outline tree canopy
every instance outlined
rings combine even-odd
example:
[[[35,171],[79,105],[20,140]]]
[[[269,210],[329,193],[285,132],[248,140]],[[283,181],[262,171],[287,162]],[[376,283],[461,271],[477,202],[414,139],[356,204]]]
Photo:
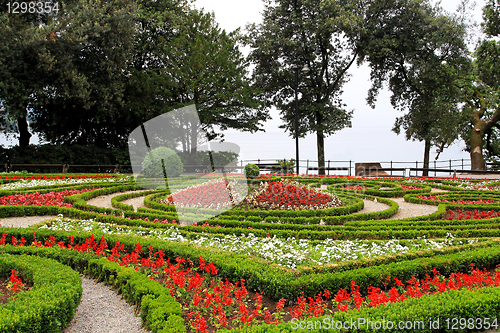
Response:
[[[399,134],[403,128],[408,140],[425,141],[424,160],[424,167],[428,168],[430,147],[434,144],[441,151],[459,137],[458,126],[464,122],[460,109],[460,91],[455,82],[471,70],[467,46],[465,42],[466,28],[457,17],[447,14],[439,7],[425,1],[397,0],[393,1],[374,1],[368,11],[372,15],[366,21],[364,34],[360,40],[361,57],[359,61],[367,61],[371,68],[372,87],[368,95],[368,102],[373,108],[378,93],[384,82],[388,82],[388,88],[392,92],[391,103],[395,108],[408,113],[396,119],[393,130]]]
[[[500,155],[500,130],[500,105],[499,101],[500,95],[500,44],[496,39],[500,34],[499,22],[500,12],[500,2],[496,0],[489,0],[487,4],[483,9],[483,20],[482,26],[486,36],[479,43],[474,53],[473,70],[461,83],[462,92],[465,103],[463,110],[469,121],[469,125],[464,128],[462,134],[463,138],[467,143],[471,158],[471,169],[476,170],[485,170],[486,166],[485,157],[491,160],[496,160]]]
[[[270,1],[266,0],[262,24],[248,25],[247,43],[251,48],[249,59],[255,66],[253,74],[257,85],[263,88],[269,106],[274,105],[279,110],[284,123],[281,127],[295,138],[295,70],[307,65],[311,69],[307,76],[303,75],[298,79],[298,106],[300,121],[298,127],[298,136],[302,137],[309,133],[315,133],[317,138],[317,147],[319,167],[324,167],[325,154],[324,138],[347,126],[351,126],[352,111],[347,110],[341,98],[343,84],[347,81],[349,76],[347,71],[355,61],[358,51],[350,32],[355,30],[358,18],[345,1],[287,0]],[[321,169],[320,174],[325,172]]]
[[[64,3],[58,14],[42,22],[37,18],[27,23],[22,21],[23,15],[14,16],[3,13],[3,24],[7,30],[0,37],[9,42],[0,48],[4,60],[0,65],[0,98],[6,118],[23,117],[27,133],[27,118],[32,119],[32,130],[41,134],[42,138],[52,143],[96,145],[102,147],[126,146],[128,134],[141,123],[182,105],[196,103],[202,120],[216,137],[214,125],[222,130],[229,128],[252,131],[260,130],[259,123],[267,118],[259,93],[247,76],[245,60],[238,48],[239,32],[227,33],[219,28],[213,17],[191,8],[189,1],[166,0],[137,2],[130,0],[86,0]],[[29,131],[20,142],[26,146],[29,142]],[[26,59],[16,56],[22,51]],[[9,28],[15,20],[16,29]],[[23,129],[18,126],[23,138]]]

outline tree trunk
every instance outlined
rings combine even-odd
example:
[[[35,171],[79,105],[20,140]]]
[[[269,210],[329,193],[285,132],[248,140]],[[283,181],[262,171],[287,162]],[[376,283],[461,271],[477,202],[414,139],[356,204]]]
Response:
[[[323,121],[321,113],[318,111],[316,111],[316,125],[318,126],[318,130],[316,131],[317,141],[318,166],[318,175],[325,175],[325,169],[324,171],[325,163],[324,140],[324,134],[322,130],[321,129],[322,121]]]
[[[24,117],[19,117],[17,118],[17,122],[19,133],[19,145],[22,149],[28,146],[30,142],[31,134],[28,129],[28,125],[26,116],[22,116]]]
[[[423,168],[426,169],[430,168],[429,167],[430,153],[431,146],[431,143],[429,139],[425,139],[424,155]],[[428,176],[428,172],[429,171],[425,170],[422,172],[422,176],[426,177]]]
[[[500,106],[497,107],[493,115],[489,119],[483,120],[481,119],[484,115],[487,109],[487,104],[485,98],[477,89],[474,93],[474,97],[479,104],[479,109],[477,108],[477,104],[472,101],[468,101],[468,103],[471,107],[472,111],[472,115],[471,120],[473,127],[469,143],[470,147],[471,165],[471,170],[486,170],[486,164],[482,153],[483,139],[484,135],[498,122],[500,121]]]
[[[472,130],[470,141],[471,170],[485,170],[486,168],[485,161],[482,152],[483,141],[483,137],[486,131],[486,125],[484,121],[476,121]]]
[[[324,136],[323,131],[317,131],[317,143],[318,163],[319,170],[318,171],[318,175],[325,175],[325,169],[324,171],[325,163],[324,140]]]

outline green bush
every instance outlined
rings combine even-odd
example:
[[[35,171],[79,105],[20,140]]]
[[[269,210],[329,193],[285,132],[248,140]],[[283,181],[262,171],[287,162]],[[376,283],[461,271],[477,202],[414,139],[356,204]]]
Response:
[[[181,152],[177,153],[181,160],[184,166],[189,165],[189,167],[185,167],[186,171],[192,173],[197,173],[205,171],[207,167],[211,165],[213,161],[214,166],[228,166],[224,171],[230,172],[234,172],[238,170],[229,168],[229,166],[236,166],[236,162],[238,158],[238,154],[230,151],[224,151],[216,152],[211,150],[210,155],[208,151],[197,151],[196,153],[186,152]]]
[[[143,173],[145,177],[152,178],[164,178],[165,175],[164,172],[165,171],[167,177],[178,177],[183,171],[183,165],[181,160],[174,150],[164,147],[158,147],[149,152],[142,163]]]
[[[293,159],[287,160],[285,159],[281,160],[277,160],[281,167],[281,170],[276,171],[271,171],[271,174],[280,173],[286,174],[293,173],[294,173],[295,169],[295,159],[291,158]]]
[[[34,287],[21,299],[7,303],[5,307],[12,303],[16,302],[12,307],[16,312],[22,304],[23,299],[26,304],[21,308],[26,309],[26,313],[31,314],[37,320],[27,321],[29,317],[14,316],[14,320],[24,319],[25,326],[12,326],[5,315],[11,316],[11,312],[5,312],[0,305],[0,332],[60,332],[69,322],[73,316],[81,296],[81,283],[68,285],[69,274],[80,283],[79,274],[68,267],[60,265],[56,260],[64,264],[86,272],[93,278],[106,283],[118,291],[128,302],[136,305],[141,314],[144,325],[156,333],[165,333],[169,332],[185,333],[186,329],[181,316],[182,308],[170,294],[170,290],[166,287],[129,267],[124,267],[116,263],[89,253],[57,248],[33,247],[15,247],[8,245],[0,248],[0,252],[6,252],[5,256],[9,262],[18,267],[16,258],[27,257],[26,261],[21,261],[24,270],[19,269],[21,278],[33,281]],[[44,296],[45,303],[29,303],[29,295],[36,288],[52,291],[52,294]],[[44,314],[54,303],[62,305],[50,316]],[[83,236],[77,234],[74,239],[80,243],[89,236],[86,232]],[[79,288],[78,300],[69,299],[74,293],[75,287]],[[43,261],[52,263],[50,264],[30,266],[31,262]],[[48,267],[52,268],[53,264],[60,268],[48,275]],[[44,239],[50,234],[41,231],[36,234]],[[61,304],[62,296],[72,302],[71,304]],[[0,273],[4,272],[2,255],[0,257]],[[40,321],[46,325],[53,325],[45,328],[37,326]],[[23,232],[28,238],[27,230],[17,230]],[[46,281],[37,277],[42,274]],[[20,256],[16,254],[27,254],[30,256]],[[36,258],[41,257],[50,257],[51,259]],[[127,247],[127,251],[133,250]]]
[[[254,164],[249,164],[245,165],[244,171],[247,178],[255,178],[259,177],[260,173],[260,170],[258,166]]]
[[[128,148],[111,148],[105,149],[94,146],[72,145],[61,145],[46,144],[42,145],[30,145],[22,149],[17,146],[9,148],[0,148],[0,164],[10,163],[15,164],[59,164],[82,165],[113,165],[117,164],[124,165],[130,165],[130,161]],[[89,171],[86,169],[80,170],[76,168],[71,168],[70,172]],[[30,171],[35,172],[35,169],[30,169]]]
[[[61,332],[63,328],[67,326],[73,317],[80,302],[82,290],[79,274],[70,268],[51,259],[22,255],[8,255],[0,255],[0,275],[6,275],[13,269],[19,270],[22,281],[33,281],[33,287],[28,291],[19,293],[16,298],[7,303],[0,306],[0,332]]]

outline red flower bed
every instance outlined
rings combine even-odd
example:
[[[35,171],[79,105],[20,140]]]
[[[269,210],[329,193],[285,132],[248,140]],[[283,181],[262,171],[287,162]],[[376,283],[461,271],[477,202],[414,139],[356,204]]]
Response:
[[[423,189],[420,187],[409,185],[407,185],[401,184],[403,190],[412,190]]]
[[[483,199],[475,200],[457,200],[459,201],[442,199],[440,198],[435,196],[431,196],[417,195],[416,198],[441,202],[451,203],[468,204],[484,204],[497,203],[500,201],[492,200],[481,200]]]
[[[232,202],[228,192],[228,184],[223,180],[216,181],[211,181],[199,186],[189,188],[180,191],[169,196],[164,200],[160,201],[164,204],[175,205],[181,207],[192,207],[217,208],[232,207]]]
[[[254,206],[266,209],[296,210],[315,209],[323,209],[333,207],[341,206],[342,204],[339,199],[335,196],[311,189],[298,183],[294,182],[273,181],[260,184],[259,190],[245,198],[245,202]]]
[[[491,210],[489,211],[479,211],[475,209],[474,211],[467,211],[458,210],[456,211],[448,210],[446,216],[445,214],[445,219],[452,220],[467,220],[484,219],[488,219],[498,217],[500,217],[500,212]]]
[[[38,192],[26,194],[19,194],[1,197],[0,198],[0,205],[4,206],[7,205],[16,205],[39,206],[57,206],[70,208],[72,204],[65,203],[62,201],[64,197],[84,192],[96,190],[94,189],[83,189],[81,190],[66,190],[58,192],[51,192],[43,194],[38,193]]]
[[[333,295],[326,289],[315,297],[299,296],[297,301],[285,314],[284,307],[286,300],[281,298],[272,309],[264,307],[264,297],[257,292],[250,298],[251,293],[247,290],[243,280],[233,284],[227,280],[223,281],[218,278],[218,270],[212,262],[207,264],[201,256],[196,266],[190,259],[177,257],[174,264],[169,258],[165,259],[163,251],[154,252],[153,248],[149,246],[149,257],[141,257],[142,244],[138,243],[135,250],[129,254],[124,251],[124,245],[117,241],[110,251],[104,237],[97,243],[93,235],[81,245],[74,245],[74,237],[70,235],[70,244],[57,240],[52,236],[44,243],[37,241],[35,232],[31,247],[57,247],[89,252],[99,255],[106,255],[108,260],[117,262],[121,265],[132,267],[169,288],[171,294],[183,307],[185,319],[192,332],[207,332],[224,327],[228,328],[248,326],[265,322],[277,324],[294,318],[317,317],[336,311],[361,310],[365,308],[400,302],[410,298],[418,298],[428,294],[438,293],[465,288],[470,289],[500,286],[500,271],[496,271],[492,274],[478,269],[471,264],[471,274],[453,273],[447,278],[443,277],[434,267],[432,279],[428,274],[425,279],[417,280],[414,276],[405,283],[396,278],[385,277],[384,292],[379,288],[369,286],[370,293],[364,297],[359,291],[359,287],[352,279],[350,292],[343,288]],[[11,242],[13,246],[26,246],[26,240],[12,237]],[[5,245],[7,234],[2,232],[0,245]],[[394,285],[388,286],[393,279]]]
[[[10,282],[8,288],[12,293],[12,295],[14,295],[21,291],[22,289],[25,285],[22,281],[17,275],[19,272],[15,270],[13,270],[11,271]]]

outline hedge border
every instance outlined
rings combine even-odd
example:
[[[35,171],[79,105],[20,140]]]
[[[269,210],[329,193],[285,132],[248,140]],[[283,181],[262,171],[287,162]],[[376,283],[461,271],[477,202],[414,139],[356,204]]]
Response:
[[[5,255],[0,255],[0,274],[5,274],[12,269],[18,270],[21,278],[26,281],[32,281],[33,285],[30,291],[21,292],[11,301],[0,306],[0,332],[21,332],[25,333],[52,332],[61,332],[69,323],[73,317],[82,295],[81,281],[78,273],[54,260],[23,255]]]

